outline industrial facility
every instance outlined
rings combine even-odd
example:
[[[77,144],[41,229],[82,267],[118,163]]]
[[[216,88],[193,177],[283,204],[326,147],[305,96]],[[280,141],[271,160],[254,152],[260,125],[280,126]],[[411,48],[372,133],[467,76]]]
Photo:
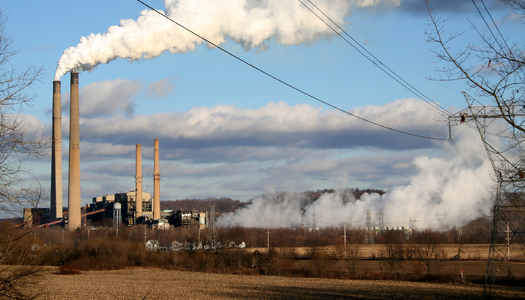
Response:
[[[81,208],[80,152],[79,111],[79,73],[72,70],[70,86],[70,109],[68,183],[68,207],[66,212],[63,208],[62,181],[62,144],[61,121],[61,82],[57,80],[53,81],[52,135],[51,181],[50,198],[50,208],[24,209],[24,223],[42,226],[48,226],[58,224],[67,227],[69,231],[79,229],[89,220],[94,221],[112,217],[115,204],[119,203],[122,221],[129,225],[135,225],[148,222],[167,224],[167,220],[161,222],[160,199],[159,143],[158,139],[154,139],[154,146],[153,199],[150,193],[142,191],[143,175],[142,177],[141,144],[136,144],[136,159],[135,190],[97,197],[93,198],[93,203]]]
[[[115,203],[120,203],[121,220],[124,224],[131,225],[142,223],[149,220],[152,220],[153,216],[151,195],[146,192],[142,192],[142,197],[137,197],[137,191],[130,191],[128,192],[122,192],[114,194],[96,197],[93,198],[93,202],[88,205],[88,211],[95,211],[103,209],[105,210],[101,213],[90,216],[91,223],[99,222],[106,218],[112,218]],[[139,205],[141,209],[137,209],[137,205]],[[140,215],[138,215],[138,211],[142,211]],[[138,204],[141,200],[142,204]]]
[[[162,229],[174,227],[191,228],[203,228],[207,226],[214,228],[214,211],[209,212],[200,212],[196,210],[160,211],[160,202],[159,140],[154,138],[154,147],[153,194],[143,191],[142,156],[142,144],[136,143],[136,157],[135,188],[131,190],[117,193],[94,197],[92,203],[82,208],[81,206],[80,156],[79,107],[79,73],[72,70],[70,85],[70,109],[68,183],[68,203],[66,212],[63,208],[62,181],[62,144],[61,121],[61,82],[57,80],[53,81],[52,152],[50,208],[24,209],[24,222],[40,226],[61,225],[70,230],[79,229],[88,224],[98,223],[105,219],[113,219],[114,225],[124,224],[128,226],[134,226],[143,224]],[[389,228],[384,226],[382,220],[379,227],[372,227],[370,223],[370,216],[368,211],[366,230],[368,241],[373,243],[373,235],[386,230],[399,230],[409,236],[410,230],[404,227]]]

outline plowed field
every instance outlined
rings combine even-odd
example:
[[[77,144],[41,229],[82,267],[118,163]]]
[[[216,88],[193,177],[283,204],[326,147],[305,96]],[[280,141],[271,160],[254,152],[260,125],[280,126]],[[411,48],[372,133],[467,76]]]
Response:
[[[114,271],[85,271],[78,275],[57,275],[58,268],[48,268],[42,277],[44,285],[40,299],[185,299],[348,299],[481,299],[483,286],[470,284],[434,284],[424,283],[364,280],[360,281],[333,279],[303,278],[219,274],[134,268]],[[505,287],[497,288],[496,295],[498,299],[525,299],[525,291]]]

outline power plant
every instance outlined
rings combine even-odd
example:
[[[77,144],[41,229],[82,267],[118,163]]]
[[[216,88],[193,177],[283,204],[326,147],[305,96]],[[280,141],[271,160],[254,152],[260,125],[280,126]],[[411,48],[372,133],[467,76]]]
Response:
[[[125,192],[93,198],[93,204],[81,208],[80,152],[79,105],[79,73],[71,70],[70,95],[69,153],[68,192],[68,210],[63,213],[62,172],[62,145],[61,116],[61,82],[57,80],[53,81],[52,128],[51,186],[50,191],[50,209],[24,209],[24,219],[33,223],[37,219],[47,226],[62,223],[71,231],[82,228],[82,217],[90,216],[97,220],[96,214],[101,215],[97,218],[104,218],[107,210],[113,212],[113,208],[119,208],[119,219],[125,220],[130,225],[135,225],[147,221],[161,224],[160,197],[159,139],[154,139],[154,164],[153,181],[154,191],[153,202],[149,193],[143,192],[142,187],[143,182],[142,169],[142,155],[141,144],[136,143],[136,160],[135,191]]]

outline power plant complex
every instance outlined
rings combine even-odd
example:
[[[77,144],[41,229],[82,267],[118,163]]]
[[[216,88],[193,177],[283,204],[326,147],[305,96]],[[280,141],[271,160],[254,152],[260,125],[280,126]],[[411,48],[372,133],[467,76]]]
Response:
[[[40,227],[42,226],[61,225],[71,231],[79,229],[88,224],[95,224],[113,218],[113,225],[118,226],[122,224],[133,226],[141,224],[163,229],[173,227],[195,227],[202,228],[208,226],[215,229],[215,211],[210,207],[210,213],[197,211],[193,209],[174,211],[161,211],[160,202],[159,140],[154,138],[153,194],[143,191],[142,156],[142,147],[141,143],[136,143],[135,177],[135,188],[130,191],[125,191],[93,197],[92,203],[82,207],[81,202],[79,108],[79,73],[71,70],[70,95],[69,152],[68,177],[68,207],[66,212],[63,208],[62,144],[61,117],[61,80],[53,80],[52,141],[51,173],[50,208],[24,208],[24,222]],[[382,210],[380,210],[379,227],[372,227],[369,208],[367,212],[365,232],[366,232],[365,243],[374,243],[373,236],[382,231],[403,231],[408,238],[411,231],[408,227],[384,227]],[[314,223],[313,228],[317,228],[314,215]]]
[[[70,113],[69,136],[68,193],[68,210],[63,212],[62,161],[61,100],[61,82],[57,80],[53,81],[52,135],[51,181],[50,198],[50,210],[43,208],[24,209],[24,221],[32,223],[36,225],[37,221],[46,225],[63,224],[71,231],[82,228],[82,217],[97,220],[110,217],[118,207],[120,217],[127,225],[134,225],[146,222],[160,226],[168,221],[160,219],[167,216],[160,213],[160,205],[159,139],[154,139],[154,169],[153,176],[154,186],[153,200],[149,193],[143,192],[142,186],[143,180],[141,154],[142,156],[141,144],[136,144],[136,161],[135,190],[97,197],[93,198],[93,203],[82,208],[81,203],[80,154],[79,105],[79,73],[72,70],[70,86]]]

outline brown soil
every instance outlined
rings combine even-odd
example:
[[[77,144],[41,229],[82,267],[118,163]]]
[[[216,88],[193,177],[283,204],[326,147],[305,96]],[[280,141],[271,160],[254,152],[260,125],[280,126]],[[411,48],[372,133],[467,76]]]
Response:
[[[351,280],[240,275],[189,272],[138,268],[113,271],[84,271],[79,275],[57,275],[58,268],[52,267],[46,269],[42,277],[43,287],[41,299],[205,299],[379,299],[481,299],[483,285],[463,284],[433,284],[425,283],[363,280],[359,281]],[[496,287],[496,295],[498,299],[525,299],[525,291],[507,287],[503,288]]]

